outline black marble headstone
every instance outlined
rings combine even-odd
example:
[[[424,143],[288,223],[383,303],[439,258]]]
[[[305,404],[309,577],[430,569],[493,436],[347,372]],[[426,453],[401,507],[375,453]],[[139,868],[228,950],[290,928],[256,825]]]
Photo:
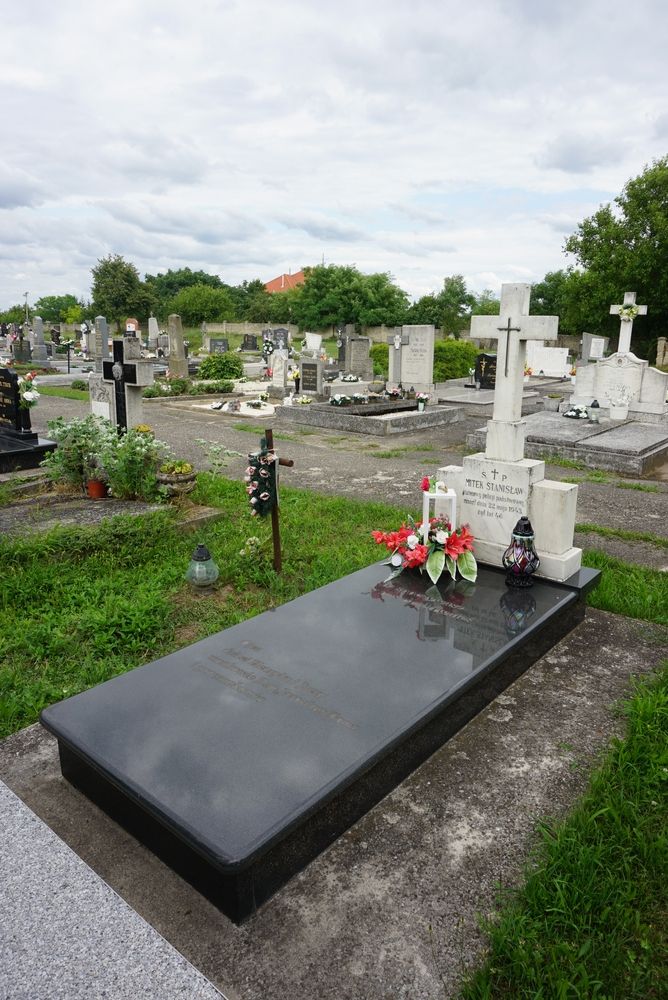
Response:
[[[229,343],[227,338],[210,338],[209,343],[209,350],[210,354],[220,354],[229,352]]]
[[[9,472],[22,469],[37,468],[48,452],[56,449],[56,443],[46,439],[41,439],[31,428],[30,409],[21,407],[18,375],[10,369],[0,368],[0,472]]]
[[[444,583],[435,588],[425,576],[403,575],[387,583],[387,566],[376,564],[49,708],[42,713],[42,724],[58,737],[63,774],[198,887],[234,920],[242,920],[416,767],[573,626],[584,614],[581,588],[537,581],[531,590],[509,600],[502,572],[481,568],[476,585]],[[597,571],[584,571],[590,585]]]
[[[302,392],[317,393],[319,388],[318,383],[318,362],[312,362],[302,361],[301,366],[301,386]]]
[[[258,339],[256,335],[248,334],[243,335],[242,350],[249,351],[258,351]]]
[[[474,380],[476,384],[479,383],[481,388],[494,388],[496,379],[496,368],[497,356],[483,353],[476,357]]]

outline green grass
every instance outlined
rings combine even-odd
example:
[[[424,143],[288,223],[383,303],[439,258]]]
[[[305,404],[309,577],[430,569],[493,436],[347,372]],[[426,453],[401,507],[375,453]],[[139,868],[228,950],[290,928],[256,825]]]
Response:
[[[45,386],[38,383],[37,386],[40,395],[57,397],[74,400],[89,400],[89,392],[87,391],[55,386]]]
[[[634,481],[617,481],[614,485],[618,488],[638,491],[650,493],[657,493],[661,492],[660,487],[656,485]]]
[[[253,424],[240,421],[232,425],[233,429],[244,432],[253,434],[257,436],[262,436],[263,425],[259,423],[257,424]],[[286,440],[291,441],[297,440],[296,436],[279,432],[274,432],[273,435],[274,439]]]
[[[625,741],[616,740],[590,782],[588,792],[568,818],[558,825],[540,824],[541,842],[526,872],[524,886],[502,898],[502,915],[486,923],[491,953],[483,968],[474,973],[461,992],[463,1000],[485,1000],[504,997],[531,1000],[646,1000],[668,996],[668,767],[668,662],[655,682],[641,685],[627,706],[628,732]]]
[[[376,451],[374,457],[385,459],[388,458],[396,458],[407,457],[417,452],[437,453],[438,449],[433,446],[427,445],[414,445],[410,446],[402,446],[392,449]]]
[[[624,529],[618,529],[597,525],[590,523],[579,523],[575,525],[575,531],[586,533],[593,533],[603,537],[619,538],[624,540],[646,542],[662,548],[668,548],[668,538],[650,533]]]
[[[285,571],[278,577],[271,566],[271,523],[250,516],[243,484],[202,474],[195,500],[216,504],[226,510],[224,519],[200,529],[196,539],[175,528],[169,510],[141,518],[118,517],[93,528],[61,528],[47,535],[15,540],[0,539],[3,583],[0,599],[0,738],[35,721],[41,708],[106,679],[330,582],[378,559],[379,551],[369,534],[372,527],[388,529],[402,522],[405,512],[382,505],[327,497],[281,487],[281,524]],[[207,543],[221,569],[220,588],[212,598],[194,598],[182,578],[197,540]],[[259,536],[264,542],[263,557],[250,560],[238,554],[248,536]]]
[[[550,465],[579,470],[587,469],[586,463],[582,462],[583,461],[572,460],[555,453],[542,453],[539,457],[540,460]]]

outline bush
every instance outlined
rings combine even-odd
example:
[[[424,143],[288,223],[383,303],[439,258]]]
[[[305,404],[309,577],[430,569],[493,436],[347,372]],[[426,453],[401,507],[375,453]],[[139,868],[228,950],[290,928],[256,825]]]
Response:
[[[83,391],[88,391],[89,387],[88,383],[82,379],[74,379],[71,384],[71,389]]]
[[[234,391],[234,382],[227,380],[220,380],[211,382],[201,382],[193,383],[188,391],[192,394],[219,394],[230,393]]]
[[[385,343],[373,343],[370,349],[370,356],[373,363],[373,370],[374,376],[381,376],[387,379],[389,372],[389,344]]]
[[[112,495],[119,499],[130,499],[151,500],[159,497],[156,474],[168,449],[167,445],[154,439],[151,435],[131,429],[121,437],[108,441],[101,454],[101,460]]]
[[[83,488],[88,479],[93,473],[98,464],[96,460],[106,446],[117,439],[116,430],[110,422],[90,414],[84,418],[67,421],[62,417],[48,422],[48,437],[58,443],[58,448],[47,456],[41,464],[46,470],[48,475],[53,481]]]
[[[480,352],[479,348],[469,341],[449,340],[435,342],[434,350],[434,382],[438,383],[451,379],[466,377],[470,368],[474,367],[476,358]]]
[[[199,377],[203,379],[232,379],[241,377],[243,374],[243,363],[241,359],[237,354],[230,352],[220,354],[212,355],[205,357],[200,366],[198,373]]]

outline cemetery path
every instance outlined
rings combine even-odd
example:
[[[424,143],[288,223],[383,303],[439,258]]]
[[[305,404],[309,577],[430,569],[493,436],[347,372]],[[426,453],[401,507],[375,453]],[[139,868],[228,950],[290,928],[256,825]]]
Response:
[[[420,478],[447,464],[459,465],[466,448],[466,434],[480,425],[480,417],[468,417],[459,422],[417,433],[383,437],[346,433],[333,433],[315,428],[281,424],[279,420],[241,419],[216,413],[172,408],[157,399],[145,402],[144,415],[160,439],[168,443],[176,456],[192,461],[199,468],[206,467],[205,453],[196,442],[199,437],[241,453],[241,457],[229,458],[226,475],[241,479],[246,463],[245,454],[257,448],[265,423],[272,423],[278,453],[295,460],[284,480],[288,485],[333,495],[377,500],[416,510],[421,504]],[[595,480],[588,471],[547,464],[546,477],[579,482],[577,523],[594,524],[609,529],[650,533],[664,538],[668,537],[668,483],[647,481],[638,484],[615,473],[597,475]],[[620,558],[664,570],[668,562],[667,550],[652,545],[589,534],[578,537],[578,543],[602,549]],[[33,427],[45,436],[47,421],[61,415],[68,419],[88,413],[88,404],[54,397],[43,397],[34,412]],[[655,493],[618,487],[621,482],[653,489]]]

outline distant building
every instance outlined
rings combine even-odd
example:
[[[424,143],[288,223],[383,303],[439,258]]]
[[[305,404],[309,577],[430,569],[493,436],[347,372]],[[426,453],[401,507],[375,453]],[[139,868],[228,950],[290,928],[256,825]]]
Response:
[[[264,284],[265,290],[270,293],[282,292],[292,289],[304,283],[305,277],[303,269],[293,274],[289,273],[283,274]]]

